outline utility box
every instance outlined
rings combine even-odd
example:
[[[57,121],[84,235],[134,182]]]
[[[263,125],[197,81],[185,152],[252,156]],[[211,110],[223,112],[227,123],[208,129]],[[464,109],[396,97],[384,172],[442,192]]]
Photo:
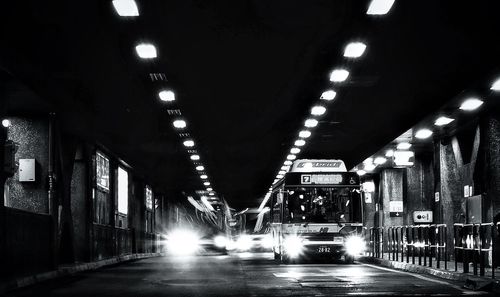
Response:
[[[414,211],[413,214],[413,222],[416,223],[432,223],[433,221],[433,212],[431,211]]]
[[[35,159],[19,159],[19,172],[18,170],[19,176],[19,182],[34,182],[35,180],[36,168],[35,170],[36,164]]]

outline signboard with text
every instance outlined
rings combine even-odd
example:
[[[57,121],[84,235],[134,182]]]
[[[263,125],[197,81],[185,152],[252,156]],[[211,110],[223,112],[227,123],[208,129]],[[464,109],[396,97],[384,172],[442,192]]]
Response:
[[[390,201],[389,204],[390,217],[402,217],[403,211],[403,201],[397,200],[393,200],[395,201]]]

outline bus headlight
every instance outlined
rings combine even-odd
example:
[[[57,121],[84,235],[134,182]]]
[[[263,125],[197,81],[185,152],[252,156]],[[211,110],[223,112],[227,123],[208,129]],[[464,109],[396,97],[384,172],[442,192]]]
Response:
[[[284,248],[286,252],[291,258],[295,258],[299,256],[302,252],[304,246],[302,241],[298,236],[294,235],[289,235],[291,236],[286,237],[283,244],[284,244]]]
[[[365,250],[365,244],[364,239],[359,236],[351,236],[346,239],[345,244],[345,248],[347,253],[354,256],[354,255],[358,255],[364,252]]]
[[[267,234],[262,238],[261,245],[261,246],[267,249],[271,249],[273,247],[274,243],[273,238],[271,234]]]
[[[167,248],[170,253],[177,255],[188,255],[193,254],[198,251],[199,247],[199,239],[196,233],[186,230],[175,230],[167,236]]]
[[[214,238],[214,244],[219,248],[226,248],[227,242],[227,240],[225,236],[219,235]]]
[[[245,251],[250,250],[252,247],[252,238],[246,235],[241,235],[238,239],[236,244],[238,249],[238,250]]]

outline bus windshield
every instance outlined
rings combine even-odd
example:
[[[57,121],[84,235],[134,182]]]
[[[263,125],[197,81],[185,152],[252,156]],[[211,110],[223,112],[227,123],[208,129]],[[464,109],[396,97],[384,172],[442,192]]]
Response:
[[[284,223],[362,223],[361,197],[359,189],[336,187],[338,188],[301,188],[289,189],[285,195],[284,204],[284,215],[283,219]]]

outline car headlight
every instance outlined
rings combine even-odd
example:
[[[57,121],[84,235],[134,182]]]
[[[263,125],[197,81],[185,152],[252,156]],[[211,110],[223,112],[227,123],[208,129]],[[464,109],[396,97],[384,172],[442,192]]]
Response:
[[[302,252],[304,246],[302,240],[298,236],[294,235],[289,235],[291,236],[286,237],[283,243],[286,253],[292,258],[298,257]]]
[[[214,238],[214,244],[219,248],[226,248],[227,242],[227,240],[225,236],[219,235]]]
[[[359,236],[351,236],[345,239],[345,248],[347,253],[351,255],[358,255],[364,252],[365,250],[365,243],[364,239]]]
[[[197,252],[199,248],[199,238],[197,234],[191,231],[185,230],[176,230],[172,232],[167,236],[167,250],[171,253],[177,255],[188,255],[193,254]]]
[[[252,245],[252,240],[249,236],[245,235],[243,235],[239,237],[236,244],[238,249],[238,250],[245,251],[251,249]]]

